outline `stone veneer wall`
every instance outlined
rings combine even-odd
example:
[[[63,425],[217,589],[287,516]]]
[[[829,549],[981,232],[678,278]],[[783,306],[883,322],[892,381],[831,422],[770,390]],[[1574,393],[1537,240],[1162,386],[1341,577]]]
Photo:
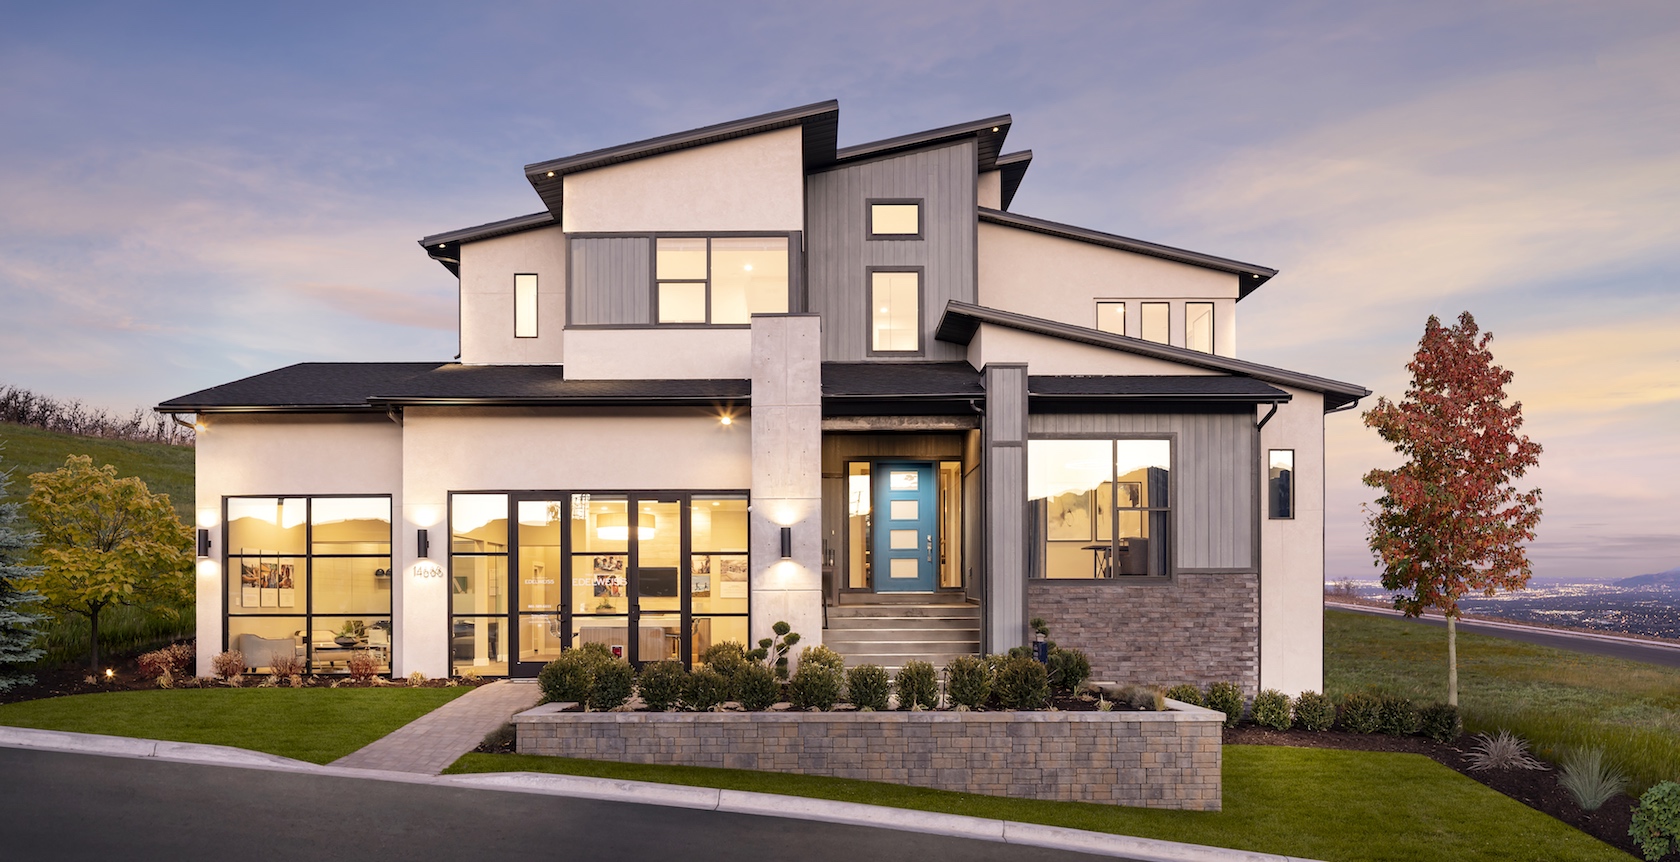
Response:
[[[1166,685],[1228,681],[1237,683],[1249,697],[1257,693],[1259,655],[1258,576],[1253,574],[1179,574],[1170,581],[1152,583],[1029,581],[1028,591],[1029,616],[1043,618],[1050,630],[1050,638],[1060,646],[1084,650],[1092,660],[1093,678],[1129,683]]]
[[[849,778],[1008,797],[1094,802],[1157,808],[1214,811],[1221,809],[1222,714],[1173,702],[1174,709],[1163,712],[797,712],[725,713],[563,712],[554,703],[514,716],[519,753],[626,762],[747,769]]]

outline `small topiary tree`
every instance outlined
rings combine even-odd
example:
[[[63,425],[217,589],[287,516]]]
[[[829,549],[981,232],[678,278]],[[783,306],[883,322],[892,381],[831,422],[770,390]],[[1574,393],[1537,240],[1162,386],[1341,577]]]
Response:
[[[761,711],[778,702],[781,696],[781,684],[770,669],[762,665],[754,663],[744,666],[739,676],[734,681],[736,697],[744,709],[752,711]]]
[[[1339,712],[1338,721],[1344,731],[1358,733],[1375,733],[1381,728],[1381,701],[1376,695],[1365,692],[1355,692],[1344,696]]]
[[[800,640],[800,634],[791,631],[790,625],[784,621],[779,621],[772,625],[773,638],[764,638],[759,641],[758,647],[747,654],[747,658],[764,663],[774,671],[778,679],[788,679],[788,653]]]
[[[1647,862],[1657,862],[1670,852],[1680,852],[1680,782],[1664,781],[1654,785],[1642,795],[1632,817],[1629,834],[1640,847]]]
[[[806,661],[802,659],[789,682],[789,694],[792,704],[799,709],[830,710],[840,698],[845,680],[843,671],[822,660]]]
[[[1251,718],[1255,724],[1274,730],[1287,730],[1292,720],[1289,697],[1276,689],[1268,689],[1259,693],[1254,699],[1251,710]]]
[[[1165,693],[1165,697],[1198,707],[1204,706],[1204,699],[1201,691],[1197,686],[1190,684],[1179,684],[1171,687]]]
[[[637,688],[643,701],[649,710],[661,712],[680,707],[688,688],[688,672],[679,661],[661,661],[646,664],[638,675]]]
[[[1205,706],[1210,709],[1224,713],[1226,717],[1224,723],[1225,727],[1235,727],[1242,717],[1244,700],[1241,689],[1237,685],[1227,682],[1214,682],[1207,690]]]
[[[604,711],[623,706],[629,699],[632,693],[635,679],[635,671],[629,663],[621,659],[598,664],[594,670],[594,681],[587,700],[588,705],[591,709]]]
[[[846,681],[847,699],[861,711],[883,711],[887,709],[891,686],[891,681],[886,671],[878,665],[864,664],[847,671]]]
[[[1420,732],[1427,737],[1439,743],[1448,743],[1457,738],[1462,730],[1462,723],[1458,708],[1452,705],[1443,703],[1434,703],[1424,707],[1419,711],[1420,723]]]
[[[688,687],[684,700],[693,709],[701,711],[711,711],[734,697],[734,687],[733,682],[711,666],[703,666],[693,671],[689,676]],[[763,668],[764,672],[774,674],[767,668]]]
[[[1088,656],[1080,650],[1056,648],[1050,651],[1046,667],[1051,686],[1057,690],[1067,692],[1077,691],[1082,684],[1091,676],[1091,664]]]
[[[983,708],[990,699],[993,683],[991,666],[988,661],[974,656],[957,656],[946,667],[946,682],[947,696],[953,706],[974,710]]]
[[[1335,725],[1336,711],[1334,704],[1328,696],[1314,691],[1305,691],[1294,702],[1294,726],[1300,729],[1316,732],[1328,731]]]
[[[995,692],[1002,708],[1012,710],[1030,710],[1044,708],[1050,696],[1050,688],[1046,666],[1029,657],[1008,659],[996,673]]]
[[[895,683],[901,708],[909,710],[930,710],[937,708],[939,697],[936,671],[930,663],[917,660],[910,660],[905,663],[896,676]]]
[[[1396,696],[1385,696],[1380,699],[1379,710],[1379,729],[1385,734],[1401,736],[1417,733],[1420,723],[1419,709],[1407,698]]]

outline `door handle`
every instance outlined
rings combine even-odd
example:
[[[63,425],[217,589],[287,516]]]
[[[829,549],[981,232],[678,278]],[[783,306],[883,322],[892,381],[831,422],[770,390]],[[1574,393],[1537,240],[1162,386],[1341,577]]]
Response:
[[[927,549],[927,562],[933,562],[933,553],[932,555],[933,547],[933,535],[928,534],[926,543]]]

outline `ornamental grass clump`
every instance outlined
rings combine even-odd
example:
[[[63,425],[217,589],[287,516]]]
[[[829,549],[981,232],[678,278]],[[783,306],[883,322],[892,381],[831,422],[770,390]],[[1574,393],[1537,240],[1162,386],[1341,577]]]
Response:
[[[1367,692],[1354,692],[1344,696],[1339,712],[1338,722],[1343,730],[1355,733],[1376,733],[1381,727],[1381,714],[1382,700],[1375,695]]]
[[[225,681],[230,681],[234,678],[242,675],[245,665],[244,655],[238,651],[225,651],[214,656],[212,660],[212,667],[216,676]]]
[[[379,674],[381,663],[378,658],[371,651],[354,651],[345,664],[351,680],[361,682],[368,682]]]
[[[726,701],[733,699],[734,689],[732,681],[710,665],[695,669],[690,675],[685,700],[691,708],[701,711],[709,711],[714,710]],[[774,673],[767,668],[762,669],[774,680]]]
[[[1448,743],[1457,738],[1462,729],[1462,722],[1458,707],[1440,702],[1424,706],[1419,712],[1420,724],[1420,732],[1425,736],[1439,743]]]
[[[1185,683],[1172,686],[1165,693],[1165,697],[1198,707],[1204,706],[1204,699],[1201,691],[1197,686]]]
[[[593,684],[586,702],[591,709],[602,711],[610,710],[623,706],[629,699],[633,691],[635,676],[635,671],[629,663],[622,659],[615,659],[595,665]]]
[[[845,680],[843,670],[822,657],[810,660],[809,656],[814,650],[808,648],[802,655],[789,683],[789,699],[796,708],[804,710],[830,710],[841,697]]]
[[[166,672],[175,678],[191,677],[196,657],[196,651],[193,645],[181,643],[143,654],[138,659],[139,671],[144,678],[157,678]]]
[[[1316,732],[1328,731],[1334,726],[1336,718],[1336,709],[1329,696],[1313,691],[1305,691],[1294,702],[1294,726],[1299,729]]]
[[[883,711],[887,709],[891,686],[891,680],[885,669],[873,664],[866,664],[850,669],[847,673],[846,681],[847,699],[861,711]]]
[[[993,684],[991,664],[987,661],[973,656],[957,656],[946,666],[946,692],[951,705],[959,709],[976,710],[983,708],[991,697]]]
[[[1091,665],[1088,657],[1082,650],[1058,648],[1050,650],[1046,667],[1050,684],[1056,691],[1071,692],[1077,691],[1080,687],[1091,675]]]
[[[743,668],[734,683],[735,687],[736,699],[744,709],[751,711],[763,711],[780,700],[782,687],[772,670],[760,664],[750,663]]]
[[[1482,771],[1508,769],[1545,770],[1546,766],[1530,755],[1527,741],[1502,728],[1493,736],[1483,733],[1477,734],[1476,739],[1467,755],[1470,771]]]
[[[1571,795],[1584,811],[1595,811],[1605,802],[1627,789],[1629,782],[1628,776],[1606,759],[1604,749],[1597,747],[1585,747],[1568,749],[1561,759],[1558,777],[1559,782]]]
[[[1206,708],[1224,713],[1226,717],[1224,723],[1226,727],[1235,727],[1242,717],[1243,709],[1243,696],[1241,690],[1237,685],[1227,682],[1215,682],[1208,687],[1205,703]]]
[[[931,710],[937,707],[939,698],[937,678],[937,673],[930,663],[917,660],[910,660],[905,663],[896,676],[895,682],[900,708],[908,710]]]
[[[1121,689],[1117,696],[1117,700],[1132,709],[1142,711],[1162,711],[1166,709],[1164,692],[1157,687],[1136,685],[1128,685]],[[1110,711],[1102,709],[1099,703],[1099,711]]]
[[[679,661],[659,661],[645,664],[637,678],[637,689],[643,702],[650,711],[662,712],[681,707],[685,695],[689,685],[688,672]]]
[[[1251,709],[1251,719],[1255,724],[1275,730],[1287,730],[1292,722],[1289,697],[1280,691],[1273,689],[1268,689],[1261,692],[1255,697]]]
[[[1029,657],[1019,657],[1006,660],[997,672],[994,687],[999,703],[1005,710],[1029,710],[1042,708],[1049,700],[1050,688],[1046,666]]]
[[[1642,795],[1632,817],[1629,834],[1640,847],[1646,860],[1656,862],[1671,852],[1680,852],[1680,784],[1673,781],[1663,781],[1654,785]]]
[[[1418,731],[1420,724],[1420,717],[1418,709],[1409,699],[1398,696],[1383,696],[1379,703],[1379,728],[1382,733],[1399,736],[1409,735]]]

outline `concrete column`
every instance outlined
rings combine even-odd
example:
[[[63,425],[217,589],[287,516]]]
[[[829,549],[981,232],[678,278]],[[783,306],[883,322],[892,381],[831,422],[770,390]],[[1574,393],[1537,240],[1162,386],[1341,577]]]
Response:
[[[801,637],[801,647],[822,643],[821,544],[821,354],[820,316],[813,314],[753,315],[751,326],[752,340],[752,453],[750,578],[752,639],[770,637],[773,623],[785,620]],[[791,527],[792,557],[782,559],[780,534],[783,527]]]
[[[983,650],[997,654],[1028,642],[1026,587],[1026,451],[1028,402],[1026,365],[993,363],[983,369],[986,403],[982,445],[985,517],[985,575],[987,582],[983,607],[984,631]]]

